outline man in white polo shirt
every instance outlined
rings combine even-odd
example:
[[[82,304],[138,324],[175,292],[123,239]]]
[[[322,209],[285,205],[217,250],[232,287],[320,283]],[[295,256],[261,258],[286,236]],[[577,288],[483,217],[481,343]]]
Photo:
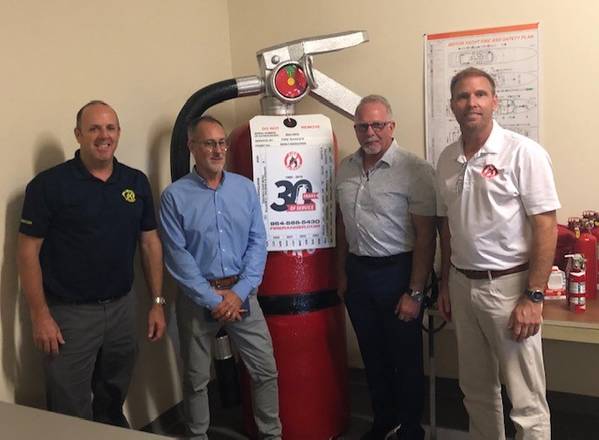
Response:
[[[470,417],[470,433],[473,439],[505,440],[501,393],[500,376],[504,382],[513,407],[510,416],[516,427],[518,439],[539,440],[550,438],[550,416],[545,394],[545,376],[543,363],[540,328],[542,321],[543,293],[551,268],[556,242],[556,211],[560,206],[555,187],[549,156],[541,146],[528,138],[502,128],[492,118],[498,104],[493,78],[483,71],[469,67],[455,75],[451,83],[451,108],[461,128],[461,138],[443,151],[437,165],[437,213],[441,218],[442,277],[440,285],[439,307],[446,320],[454,320],[458,344],[460,386],[465,396],[464,402]]]

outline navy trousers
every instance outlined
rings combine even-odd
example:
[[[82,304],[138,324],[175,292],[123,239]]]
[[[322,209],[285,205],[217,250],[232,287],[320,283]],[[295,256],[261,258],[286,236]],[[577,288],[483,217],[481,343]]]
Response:
[[[345,302],[358,342],[365,368],[371,397],[374,420],[372,429],[373,437],[383,439],[387,432],[401,423],[400,439],[420,440],[424,438],[424,431],[421,426],[421,420],[424,403],[424,384],[421,322],[422,314],[419,319],[404,323],[393,313],[401,295],[409,286],[411,272],[412,254],[406,253],[389,258],[369,258],[348,255],[346,266],[348,286]]]

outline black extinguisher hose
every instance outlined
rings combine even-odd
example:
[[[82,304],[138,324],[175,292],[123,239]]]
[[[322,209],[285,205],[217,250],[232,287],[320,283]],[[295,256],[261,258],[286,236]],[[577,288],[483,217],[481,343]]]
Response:
[[[193,119],[201,115],[210,107],[224,101],[238,97],[238,91],[237,84],[235,79],[229,79],[209,85],[195,92],[187,101],[180,111],[175,122],[171,139],[170,159],[171,161],[171,179],[174,181],[189,173],[190,167],[190,156],[187,144],[187,124]]]
[[[176,119],[173,129],[171,140],[170,156],[171,166],[171,180],[174,181],[189,173],[190,167],[190,155],[187,146],[187,126],[189,122],[195,118],[200,116],[209,108],[219,103],[242,96],[256,95],[264,91],[264,83],[259,77],[242,77],[235,79],[230,79],[211,84],[195,92],[187,101],[180,111]]]

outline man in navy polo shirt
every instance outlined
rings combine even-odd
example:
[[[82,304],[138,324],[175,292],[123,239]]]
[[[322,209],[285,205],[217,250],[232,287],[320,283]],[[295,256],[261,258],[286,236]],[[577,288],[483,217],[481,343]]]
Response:
[[[80,146],[74,158],[39,174],[27,186],[21,221],[18,248],[18,262],[21,284],[29,306],[32,322],[34,343],[45,355],[47,406],[48,410],[120,426],[129,426],[122,409],[130,381],[137,349],[134,297],[129,294],[134,277],[133,259],[139,241],[143,269],[153,304],[148,316],[148,339],[153,342],[161,338],[165,329],[162,290],[162,247],[157,233],[151,190],[147,177],[141,172],[119,163],[114,156],[120,135],[119,120],[114,110],[103,101],[91,101],[78,111],[74,133]]]

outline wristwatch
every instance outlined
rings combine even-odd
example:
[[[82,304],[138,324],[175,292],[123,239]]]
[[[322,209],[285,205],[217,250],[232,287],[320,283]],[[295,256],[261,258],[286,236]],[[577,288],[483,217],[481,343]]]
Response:
[[[410,288],[409,290],[408,288],[408,294],[409,292],[411,298],[419,303],[422,303],[424,297],[424,293],[420,290],[415,290]]]
[[[533,302],[534,303],[542,303],[544,300],[544,293],[542,290],[536,289],[526,289],[525,293],[529,300]]]
[[[162,296],[156,296],[158,297],[153,297],[153,300],[152,300],[154,304],[162,305],[166,304],[166,301],[164,297]]]

